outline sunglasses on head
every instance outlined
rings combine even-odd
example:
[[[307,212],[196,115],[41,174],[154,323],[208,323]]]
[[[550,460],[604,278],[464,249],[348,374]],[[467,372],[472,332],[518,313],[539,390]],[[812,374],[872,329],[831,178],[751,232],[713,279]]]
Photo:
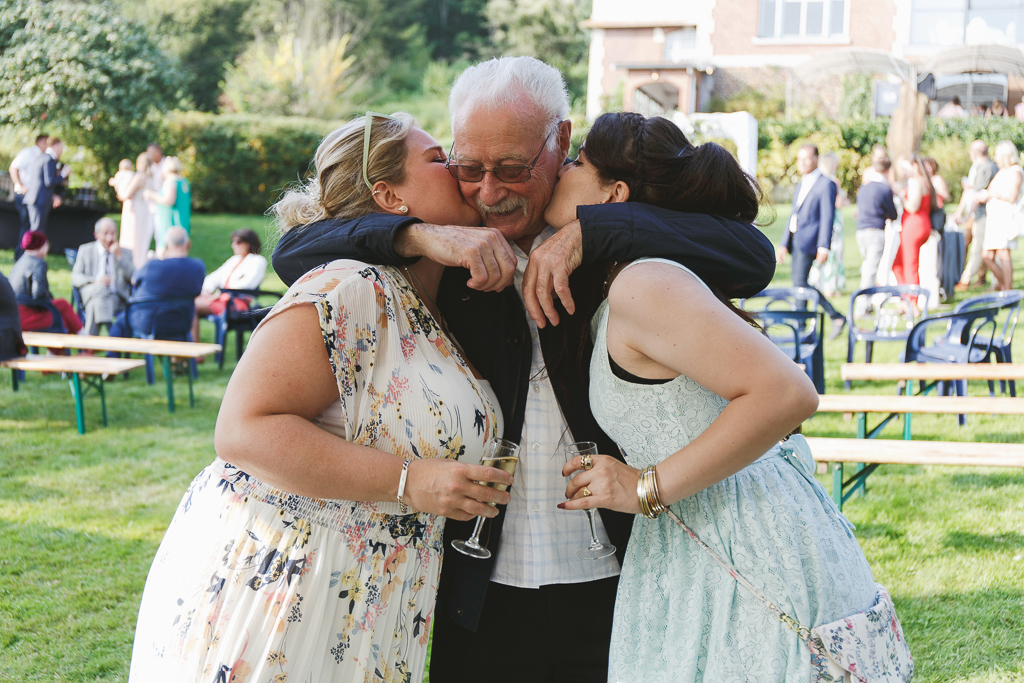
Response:
[[[485,173],[491,172],[499,182],[510,184],[522,183],[530,180],[532,170],[536,165],[554,131],[551,131],[547,136],[537,154],[529,164],[503,165],[487,168],[481,165],[468,165],[451,163],[454,141],[449,153],[449,158],[445,165],[451,176],[460,181],[473,183],[482,181]]]

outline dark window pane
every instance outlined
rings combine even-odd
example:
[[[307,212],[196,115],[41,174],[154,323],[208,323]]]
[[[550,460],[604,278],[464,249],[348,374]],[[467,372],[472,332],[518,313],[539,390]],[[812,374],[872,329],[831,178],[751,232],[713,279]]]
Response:
[[[761,7],[761,11],[759,25],[759,37],[775,37],[776,2],[773,0],[762,0]]]
[[[784,2],[783,6],[782,27],[782,35],[787,36],[797,36],[800,32],[800,24],[801,4],[798,2]]]
[[[835,35],[842,35],[844,32],[845,16],[845,4],[844,0],[832,0],[831,4],[830,27],[830,34]]]

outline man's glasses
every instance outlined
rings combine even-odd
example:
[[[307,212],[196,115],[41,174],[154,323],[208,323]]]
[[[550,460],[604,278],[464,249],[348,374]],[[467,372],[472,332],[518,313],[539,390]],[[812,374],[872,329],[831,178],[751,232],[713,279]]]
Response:
[[[465,182],[481,182],[485,173],[491,172],[499,182],[510,184],[522,183],[530,180],[532,170],[535,166],[554,132],[552,130],[545,139],[540,150],[530,163],[526,165],[501,165],[488,169],[481,165],[467,165],[451,163],[452,154],[454,149],[454,141],[449,153],[449,158],[445,166],[453,178]]]

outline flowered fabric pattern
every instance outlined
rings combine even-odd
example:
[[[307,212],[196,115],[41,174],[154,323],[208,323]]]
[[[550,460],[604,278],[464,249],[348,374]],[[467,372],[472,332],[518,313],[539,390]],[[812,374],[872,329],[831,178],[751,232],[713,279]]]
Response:
[[[613,683],[715,683],[811,681],[813,667],[807,645],[664,514],[654,521],[637,514],[620,576],[611,643],[608,680]],[[691,497],[673,504],[670,509],[704,542],[781,609],[803,625],[814,626],[861,612],[875,605],[875,587],[871,571],[847,522],[818,482],[800,466],[801,454],[775,447],[745,469]],[[630,465],[640,468],[661,462],[700,435],[729,403],[685,375],[661,385],[632,384],[616,377],[608,364],[606,302],[595,316],[595,347],[591,368],[591,405],[600,427],[621,446]]]
[[[408,683],[422,678],[441,562],[443,518],[423,513],[404,514],[397,502],[359,502],[308,498],[283,491],[218,458],[192,481],[160,546],[144,590],[129,679],[136,683],[201,681],[210,683],[369,682]],[[287,292],[267,320],[294,306],[315,304],[341,398],[315,420],[319,427],[357,443],[408,458],[480,459],[485,441],[501,433],[500,417],[452,344],[397,269],[369,267],[353,261],[337,261],[309,272]]]

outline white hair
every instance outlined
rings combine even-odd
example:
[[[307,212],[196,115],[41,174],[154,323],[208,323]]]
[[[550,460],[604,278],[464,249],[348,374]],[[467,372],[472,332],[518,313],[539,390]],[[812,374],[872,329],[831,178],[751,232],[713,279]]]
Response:
[[[467,68],[456,80],[450,93],[449,106],[453,134],[466,114],[481,105],[490,109],[521,105],[525,98],[542,111],[546,120],[542,123],[546,131],[552,132],[561,121],[568,118],[570,106],[564,79],[557,69],[531,56],[494,58]],[[547,149],[553,149],[558,143],[557,136],[552,136]]]
[[[1012,165],[1020,164],[1020,157],[1017,149],[1013,142],[1007,140],[1003,140],[998,143],[995,150],[995,154],[997,157],[1004,153],[1010,160]]]
[[[189,244],[190,240],[187,232],[182,227],[174,226],[167,230],[165,237],[165,242],[167,247],[182,248]]]

